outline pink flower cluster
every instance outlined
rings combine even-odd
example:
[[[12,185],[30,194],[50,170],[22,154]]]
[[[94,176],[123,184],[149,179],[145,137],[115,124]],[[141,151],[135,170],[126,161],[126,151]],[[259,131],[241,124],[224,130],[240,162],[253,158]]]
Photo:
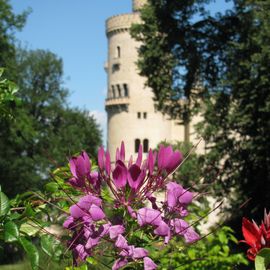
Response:
[[[143,260],[145,270],[154,270],[157,266],[148,256],[148,251],[144,248],[134,246],[128,242],[129,233],[127,223],[131,220],[139,230],[150,229],[157,238],[161,238],[166,245],[173,236],[182,236],[188,244],[198,240],[199,236],[194,230],[183,218],[188,215],[188,205],[192,202],[193,194],[175,182],[171,181],[170,176],[182,161],[182,154],[178,151],[173,151],[171,146],[166,147],[161,145],[158,152],[149,151],[146,160],[142,159],[142,149],[140,145],[138,156],[135,161],[131,156],[128,162],[125,161],[125,147],[123,141],[121,147],[116,152],[115,165],[111,166],[111,159],[109,153],[100,148],[98,152],[98,172],[91,172],[91,163],[86,153],[82,152],[79,156],[70,159],[70,169],[73,177],[69,180],[71,185],[85,194],[77,203],[70,207],[70,215],[64,223],[64,227],[72,231],[73,235],[68,247],[73,251],[74,261],[84,260],[93,254],[94,249],[102,242],[107,241],[113,244],[115,250],[118,257],[111,269],[116,270],[133,261]],[[105,203],[100,191],[108,187],[114,202],[113,209],[123,209],[124,216],[109,220],[105,213]],[[164,198],[160,203],[156,197],[157,192],[164,192]],[[128,222],[124,215],[130,215]]]

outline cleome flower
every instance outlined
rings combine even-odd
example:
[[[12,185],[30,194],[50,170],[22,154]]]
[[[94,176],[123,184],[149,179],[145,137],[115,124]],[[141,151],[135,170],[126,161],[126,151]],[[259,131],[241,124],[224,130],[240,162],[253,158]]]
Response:
[[[124,142],[116,152],[115,165],[111,164],[110,154],[101,147],[98,151],[98,172],[91,171],[91,162],[86,152],[82,152],[79,156],[71,158],[69,163],[72,176],[69,182],[73,187],[81,191],[83,195],[78,202],[70,207],[70,215],[62,225],[73,233],[68,248],[72,250],[75,264],[86,259],[87,257],[95,255],[95,250],[104,243],[112,244],[112,254],[116,256],[112,269],[117,270],[132,262],[142,262],[145,270],[153,270],[158,267],[149,256],[148,250],[144,247],[137,247],[129,236],[133,233],[129,230],[137,230],[154,235],[166,244],[174,237],[182,237],[186,243],[192,243],[201,238],[195,231],[184,219],[188,214],[188,206],[192,201],[194,194],[171,179],[171,174],[176,170],[183,160],[182,154],[178,151],[173,151],[172,147],[161,145],[158,152],[150,150],[145,161],[142,155],[142,146],[140,146],[136,161],[131,156],[126,163]],[[116,217],[107,214],[108,205],[102,196],[102,189],[108,190],[113,203],[108,206],[115,210],[119,210],[121,214]],[[159,202],[155,194],[164,193],[164,199]]]
[[[254,261],[259,251],[264,248],[270,248],[270,211],[268,214],[266,210],[265,209],[264,217],[263,221],[262,221],[260,226],[259,227],[255,221],[250,222],[247,218],[243,218],[242,225],[242,232],[245,240],[241,240],[240,242],[242,242],[246,243],[249,247],[247,251],[247,256],[250,260]]]

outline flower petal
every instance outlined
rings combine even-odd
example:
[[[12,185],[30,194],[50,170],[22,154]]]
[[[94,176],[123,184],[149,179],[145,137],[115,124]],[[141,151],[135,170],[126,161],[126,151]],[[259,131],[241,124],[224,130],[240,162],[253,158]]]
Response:
[[[159,226],[159,225],[162,221],[161,214],[161,212],[157,210],[149,208],[142,208],[138,210],[137,217],[138,222],[140,226],[142,226],[146,224],[154,225]]]
[[[115,246],[121,249],[125,249],[128,250],[129,248],[127,240],[120,234],[121,235],[118,235],[116,243],[115,241]]]
[[[124,258],[120,258],[116,260],[112,267],[112,270],[118,270],[128,264],[128,260]]]
[[[168,225],[163,221],[161,221],[159,225],[154,231],[155,234],[161,236],[165,236],[169,235],[170,231],[170,229]]]
[[[99,206],[92,204],[89,210],[89,212],[91,216],[91,217],[94,221],[98,221],[103,219],[104,217],[105,219],[105,215],[101,208]]]
[[[157,266],[149,257],[145,257],[144,260],[144,270],[154,270],[158,267]]]
[[[127,180],[127,170],[125,166],[121,161],[117,161],[116,166],[114,170],[112,176],[113,174],[114,183],[116,187],[117,188],[121,188],[126,186]]]
[[[123,232],[124,234],[125,228],[121,225],[113,225],[115,226],[111,226],[109,229],[109,234],[111,239],[114,239],[118,237],[118,235],[122,234]]]

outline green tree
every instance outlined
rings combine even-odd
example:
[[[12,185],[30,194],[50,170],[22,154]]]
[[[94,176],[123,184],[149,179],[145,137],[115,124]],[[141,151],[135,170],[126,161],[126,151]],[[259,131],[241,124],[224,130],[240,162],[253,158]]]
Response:
[[[62,61],[54,54],[50,52],[41,50],[31,51],[27,51],[21,50],[18,54],[17,60],[18,70],[18,84],[20,89],[19,94],[23,104],[15,110],[15,121],[7,120],[0,120],[0,176],[2,187],[6,194],[11,196],[24,191],[40,187],[44,185],[44,180],[49,177],[49,172],[51,168],[65,164],[68,157],[75,153],[84,149],[92,155],[96,154],[97,148],[101,143],[101,133],[99,127],[94,119],[87,112],[68,108],[66,99],[68,92],[62,85]]]
[[[9,0],[0,0],[0,58],[0,67],[6,67],[6,74],[8,78],[14,80],[16,74],[14,68],[15,61],[16,55],[15,39],[14,32],[22,29],[25,24],[28,13],[29,15],[30,9],[18,15],[14,14],[12,7]]]
[[[217,194],[230,199],[230,207],[234,207],[235,211],[228,210],[228,214],[239,232],[243,215],[259,218],[264,208],[269,206],[270,196],[269,192],[262,192],[270,189],[270,168],[269,163],[270,143],[268,139],[270,130],[270,96],[269,65],[270,49],[269,45],[270,29],[269,17],[270,13],[270,1],[242,0],[236,0],[231,3],[232,7],[224,13],[212,16],[209,11],[209,1],[205,0],[182,1],[172,0],[149,0],[149,4],[142,10],[142,16],[143,24],[134,26],[132,31],[135,38],[143,43],[139,50],[140,58],[138,64],[142,75],[147,76],[147,84],[154,90],[158,108],[175,117],[189,120],[199,107],[205,119],[198,128],[206,141],[208,148],[208,153],[205,158],[207,170],[204,175],[211,180],[219,172]],[[178,101],[179,97],[187,100],[183,107]],[[239,206],[251,198],[251,201],[238,211]]]

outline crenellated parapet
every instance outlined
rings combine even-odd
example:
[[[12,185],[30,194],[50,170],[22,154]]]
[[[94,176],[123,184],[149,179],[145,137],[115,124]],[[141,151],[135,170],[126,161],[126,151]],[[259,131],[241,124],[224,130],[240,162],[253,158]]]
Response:
[[[107,36],[111,35],[111,34],[123,31],[128,31],[133,23],[139,23],[141,19],[139,13],[131,13],[127,14],[123,14],[110,17],[106,22],[106,32]]]

